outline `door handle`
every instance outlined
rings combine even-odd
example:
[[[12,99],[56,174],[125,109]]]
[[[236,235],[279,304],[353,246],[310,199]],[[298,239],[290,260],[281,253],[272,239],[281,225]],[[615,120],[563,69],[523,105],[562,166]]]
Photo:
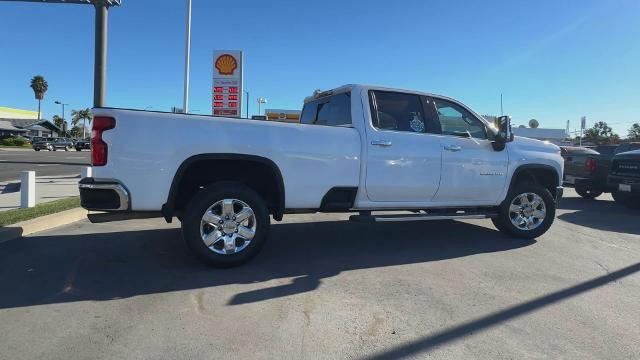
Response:
[[[388,147],[392,146],[392,145],[391,141],[385,140],[372,140],[371,143],[371,145],[386,147]]]
[[[444,151],[445,150],[453,152],[458,152],[462,150],[462,148],[461,146],[453,145],[445,145],[444,147]]]

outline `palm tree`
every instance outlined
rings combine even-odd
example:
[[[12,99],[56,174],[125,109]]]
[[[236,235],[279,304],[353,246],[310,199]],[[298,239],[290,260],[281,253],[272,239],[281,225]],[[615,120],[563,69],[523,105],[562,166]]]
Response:
[[[55,125],[61,129],[63,128],[63,125],[64,119],[57,115],[54,115],[52,119]]]
[[[35,75],[31,80],[31,87],[34,91],[35,97],[38,101],[38,121],[41,117],[41,102],[43,99],[45,94],[48,89],[48,84],[44,77],[40,75]]]
[[[77,110],[73,110],[71,111],[72,119],[72,123],[75,127],[82,119],[83,125],[83,139],[87,137],[85,132],[86,126],[85,121],[87,120],[91,121],[92,120],[92,116],[89,108],[85,108],[87,109]]]

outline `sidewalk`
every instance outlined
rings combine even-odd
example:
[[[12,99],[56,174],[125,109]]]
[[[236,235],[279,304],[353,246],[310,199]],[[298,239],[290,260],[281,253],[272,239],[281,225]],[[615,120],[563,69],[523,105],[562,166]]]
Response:
[[[36,204],[47,202],[55,200],[79,195],[78,185],[77,184],[80,179],[79,175],[69,174],[71,175],[63,175],[36,177]],[[0,183],[0,212],[8,210],[15,209],[20,207],[20,180],[5,182]]]

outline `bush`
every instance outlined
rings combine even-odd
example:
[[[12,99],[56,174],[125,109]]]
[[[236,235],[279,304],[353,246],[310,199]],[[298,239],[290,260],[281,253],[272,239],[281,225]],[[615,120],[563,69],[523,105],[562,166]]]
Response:
[[[25,139],[21,137],[10,137],[2,140],[2,145],[7,146],[23,146],[27,143],[26,139]]]
[[[9,146],[15,146],[15,142],[13,138],[6,138],[2,140],[2,145]]]

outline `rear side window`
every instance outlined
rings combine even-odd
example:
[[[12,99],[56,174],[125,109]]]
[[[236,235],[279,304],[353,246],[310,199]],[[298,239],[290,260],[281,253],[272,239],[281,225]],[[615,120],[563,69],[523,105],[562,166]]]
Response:
[[[300,122],[304,124],[308,124],[332,126],[351,125],[351,100],[350,93],[342,93],[312,101],[304,105],[304,106]]]
[[[372,105],[374,101],[376,106],[372,106],[373,123],[377,129],[423,133],[437,133],[436,124],[431,113],[425,114],[420,96],[413,94],[384,91],[372,91]]]

